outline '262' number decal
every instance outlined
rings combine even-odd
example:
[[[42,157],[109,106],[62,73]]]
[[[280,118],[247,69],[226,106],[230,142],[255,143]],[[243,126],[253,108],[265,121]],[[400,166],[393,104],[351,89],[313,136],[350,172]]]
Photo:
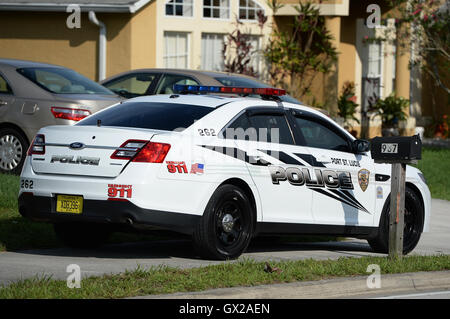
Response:
[[[33,189],[33,184],[34,184],[33,180],[22,179],[21,182],[21,183],[20,187],[24,189]]]
[[[200,136],[216,136],[215,130],[214,129],[210,129],[204,128],[206,129],[198,129],[198,133],[199,131]]]

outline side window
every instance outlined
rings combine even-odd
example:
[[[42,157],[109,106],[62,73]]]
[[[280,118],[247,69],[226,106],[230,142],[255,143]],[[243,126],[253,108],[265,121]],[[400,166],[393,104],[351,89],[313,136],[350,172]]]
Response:
[[[250,122],[246,113],[245,112],[242,114],[229,125],[227,127],[223,132],[226,139],[250,140],[257,140],[256,129],[252,128]]]
[[[338,151],[349,152],[351,151],[347,140],[336,133],[330,129],[323,125],[318,122],[308,119],[300,117],[295,117],[296,123],[302,134],[306,143],[306,146],[311,147],[333,150]]]
[[[156,74],[142,73],[138,74],[127,75],[123,77],[116,79],[104,84],[105,87],[118,94],[127,98],[131,98],[139,96],[145,95],[152,84],[156,77]]]
[[[12,91],[9,85],[4,78],[0,75],[0,94],[12,94]]]
[[[254,114],[249,117],[250,122],[251,126],[255,128],[257,132],[258,141],[266,141],[271,143],[288,144],[295,144],[288,124],[285,116],[276,114]]]
[[[167,74],[165,75],[164,75],[156,91],[156,94],[170,94],[174,93],[173,90],[173,85],[177,84],[186,85],[199,85],[199,83],[190,77],[182,75],[171,74]]]

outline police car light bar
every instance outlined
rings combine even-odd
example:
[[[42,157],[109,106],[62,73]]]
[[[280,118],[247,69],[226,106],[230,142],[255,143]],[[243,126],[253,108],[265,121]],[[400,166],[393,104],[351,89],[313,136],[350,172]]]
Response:
[[[179,85],[177,84],[173,86],[174,91],[178,93],[218,93],[241,94],[250,94],[270,96],[281,96],[286,94],[286,90],[274,88],[249,88],[241,87],[209,86],[187,85]]]

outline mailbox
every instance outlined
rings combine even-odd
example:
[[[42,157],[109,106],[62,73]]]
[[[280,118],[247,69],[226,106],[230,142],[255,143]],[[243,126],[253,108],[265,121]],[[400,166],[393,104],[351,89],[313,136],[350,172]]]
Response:
[[[376,137],[371,140],[371,154],[376,163],[412,163],[421,159],[421,153],[422,143],[418,134],[413,136],[404,136],[382,137]]]

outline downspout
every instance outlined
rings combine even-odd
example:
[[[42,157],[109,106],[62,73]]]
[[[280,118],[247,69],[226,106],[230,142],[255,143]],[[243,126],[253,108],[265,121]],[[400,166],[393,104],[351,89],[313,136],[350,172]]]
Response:
[[[98,81],[103,81],[106,77],[106,27],[104,23],[98,20],[94,11],[89,11],[89,21],[99,27],[99,39],[98,70]]]

